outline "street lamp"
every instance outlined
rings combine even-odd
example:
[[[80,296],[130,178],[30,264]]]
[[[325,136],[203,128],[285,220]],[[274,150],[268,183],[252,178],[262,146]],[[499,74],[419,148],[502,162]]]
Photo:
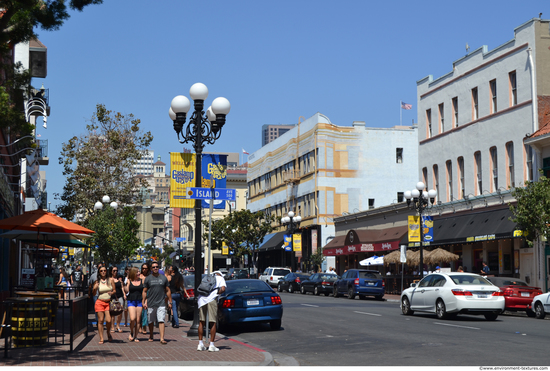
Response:
[[[294,272],[295,270],[295,263],[294,246],[293,235],[298,225],[301,221],[302,219],[300,215],[295,215],[293,211],[289,211],[287,216],[281,218],[281,222],[287,227],[287,229],[291,235],[292,247],[292,252],[293,252],[292,256],[293,258],[291,264]]]
[[[425,191],[425,184],[422,182],[418,182],[415,189],[411,191],[405,191],[404,196],[407,201],[407,205],[411,208],[411,203],[414,210],[418,212],[420,219],[420,274],[422,279],[424,270],[423,264],[423,241],[424,237],[423,228],[423,213],[430,203],[433,205],[435,201],[435,197],[437,196],[437,191],[433,189],[428,190],[430,191]]]
[[[208,89],[203,83],[194,83],[190,89],[190,96],[194,103],[194,111],[185,130],[186,116],[190,108],[190,100],[181,94],[172,99],[169,115],[173,122],[173,127],[177,134],[178,140],[182,144],[192,142],[196,153],[195,186],[199,188],[202,187],[202,154],[205,144],[214,144],[221,134],[221,131],[225,123],[226,116],[230,110],[230,103],[226,98],[220,97],[214,99],[211,106],[204,112],[204,102],[208,95]],[[194,261],[195,267],[195,294],[200,283],[203,270],[201,235],[202,231],[201,210],[201,200],[195,199],[195,257]],[[195,307],[193,323],[188,333],[188,337],[198,335],[198,295],[195,295]],[[182,137],[180,140],[180,133]]]

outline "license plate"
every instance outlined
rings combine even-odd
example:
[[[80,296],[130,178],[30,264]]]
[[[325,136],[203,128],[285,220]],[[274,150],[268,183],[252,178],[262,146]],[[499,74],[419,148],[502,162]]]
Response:
[[[477,295],[478,298],[487,298],[487,295]]]
[[[257,299],[250,299],[252,300],[247,300],[247,305],[251,306],[254,305],[259,305],[259,300]]]
[[[524,297],[530,297],[530,294],[526,292],[521,292],[521,296]]]
[[[367,285],[372,286],[376,284],[373,282],[368,282]]]

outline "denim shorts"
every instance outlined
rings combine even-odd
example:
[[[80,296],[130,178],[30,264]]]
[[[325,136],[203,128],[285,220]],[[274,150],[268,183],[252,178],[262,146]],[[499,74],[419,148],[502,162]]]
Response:
[[[142,307],[142,300],[127,300],[127,306],[130,307]]]

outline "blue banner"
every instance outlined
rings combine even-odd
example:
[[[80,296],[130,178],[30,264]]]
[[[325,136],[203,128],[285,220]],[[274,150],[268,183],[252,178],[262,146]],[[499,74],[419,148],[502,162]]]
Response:
[[[432,242],[433,240],[433,220],[431,216],[424,216],[422,217],[423,237],[423,241],[426,242]]]
[[[292,251],[292,235],[284,235],[284,250],[287,251]]]
[[[227,168],[227,155],[223,154],[204,154],[202,157],[202,168],[201,172],[202,180],[202,188],[208,188],[212,187],[217,188],[226,188]],[[214,209],[225,209],[226,201],[224,200],[214,200]],[[202,200],[201,203],[202,208],[210,208],[210,200]]]

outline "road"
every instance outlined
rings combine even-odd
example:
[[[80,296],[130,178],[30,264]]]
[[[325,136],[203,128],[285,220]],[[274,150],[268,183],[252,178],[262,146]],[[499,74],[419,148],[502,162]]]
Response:
[[[433,315],[416,314],[407,317],[401,314],[398,302],[337,298],[321,296],[281,293],[284,307],[283,322],[281,331],[270,331],[269,325],[249,325],[230,328],[225,334],[236,336],[275,354],[293,356],[301,366],[513,366],[550,365],[550,355],[547,349],[550,338],[550,321],[511,315],[500,315],[496,321],[486,321],[483,316],[460,315],[450,320],[439,320]]]

